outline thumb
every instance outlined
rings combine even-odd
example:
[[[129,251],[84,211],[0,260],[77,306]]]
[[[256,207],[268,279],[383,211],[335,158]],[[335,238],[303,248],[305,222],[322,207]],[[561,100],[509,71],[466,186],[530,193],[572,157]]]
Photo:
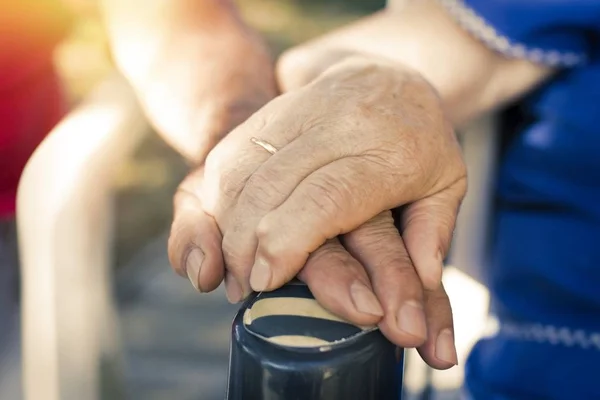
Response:
[[[462,180],[442,191],[404,207],[401,212],[400,219],[400,230],[407,249],[424,287],[429,290],[435,290],[440,286],[443,267],[443,262],[449,250],[461,201],[466,191],[466,181]]]
[[[168,251],[170,263],[175,271],[180,275],[188,278],[194,287],[201,292],[209,292],[219,286],[224,276],[224,265],[221,247],[222,237],[219,229],[213,217],[204,212],[201,199],[199,195],[203,176],[203,168],[199,168],[186,177],[180,186],[174,198],[174,217],[168,242]]]

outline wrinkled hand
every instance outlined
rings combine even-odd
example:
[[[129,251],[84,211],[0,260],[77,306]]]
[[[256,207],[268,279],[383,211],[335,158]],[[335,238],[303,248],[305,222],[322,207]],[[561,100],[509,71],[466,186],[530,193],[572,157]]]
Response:
[[[455,362],[451,309],[440,282],[442,260],[448,249],[459,205],[465,191],[465,170],[454,134],[445,119],[435,92],[417,75],[394,65],[362,59],[349,59],[325,72],[311,84],[275,99],[230,134],[210,153],[205,167],[191,176],[176,197],[176,214],[169,245],[172,265],[182,274],[187,274],[200,290],[209,291],[217,287],[224,275],[224,262],[227,267],[226,286],[230,300],[238,301],[253,290],[269,290],[278,287],[298,274],[309,286],[319,301],[332,311],[357,323],[378,323],[383,333],[396,343],[406,347],[419,346],[424,359],[437,368],[447,368]],[[400,221],[401,236],[394,226],[389,210],[403,205]],[[252,136],[268,142],[279,150],[273,155],[251,141]],[[336,238],[343,233],[342,243]]]

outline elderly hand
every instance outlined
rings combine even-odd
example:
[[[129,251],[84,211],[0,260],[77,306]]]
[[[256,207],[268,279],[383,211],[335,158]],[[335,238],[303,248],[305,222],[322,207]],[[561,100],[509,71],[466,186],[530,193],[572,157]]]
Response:
[[[438,368],[449,367],[456,362],[449,302],[440,284],[441,264],[449,245],[459,204],[465,192],[466,178],[460,151],[452,130],[445,118],[434,90],[415,73],[381,60],[350,58],[326,71],[310,84],[275,99],[228,135],[209,155],[205,167],[189,177],[176,197],[176,213],[169,245],[171,260],[178,272],[189,275],[196,287],[207,292],[219,285],[227,266],[226,287],[230,300],[238,301],[253,290],[272,290],[297,275],[308,283],[318,300],[332,311],[357,323],[378,323],[383,333],[396,343],[405,347],[419,346],[426,361]],[[390,210],[401,206],[400,235],[394,226]]]

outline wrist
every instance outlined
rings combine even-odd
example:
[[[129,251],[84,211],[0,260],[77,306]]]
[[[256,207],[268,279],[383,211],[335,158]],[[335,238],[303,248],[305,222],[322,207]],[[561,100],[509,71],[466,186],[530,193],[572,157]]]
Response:
[[[347,81],[354,83],[361,83],[365,86],[370,87],[374,90],[380,89],[389,89],[391,85],[401,85],[405,82],[410,81],[417,81],[427,86],[433,91],[436,91],[433,87],[420,73],[405,65],[384,57],[367,54],[363,54],[357,53],[349,54],[345,57],[327,67],[315,80],[330,80],[340,83]]]
[[[323,74],[334,75],[340,75],[376,70],[383,76],[389,73],[397,77],[406,75],[415,78],[424,79],[419,73],[407,66],[395,60],[378,55],[364,53],[360,51],[331,47],[325,47],[316,49],[309,47],[300,47],[285,52],[279,59],[277,63],[277,78],[282,91],[287,91],[304,86],[320,78]]]

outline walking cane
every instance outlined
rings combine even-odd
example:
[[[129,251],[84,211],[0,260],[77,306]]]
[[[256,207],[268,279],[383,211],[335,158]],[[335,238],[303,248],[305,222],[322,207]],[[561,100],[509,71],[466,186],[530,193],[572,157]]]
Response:
[[[306,285],[297,280],[277,290],[254,294],[242,306],[234,320],[232,330],[228,384],[225,400],[400,400],[402,383],[403,351],[387,340],[376,327],[360,327],[338,318],[321,307],[314,298]]]

